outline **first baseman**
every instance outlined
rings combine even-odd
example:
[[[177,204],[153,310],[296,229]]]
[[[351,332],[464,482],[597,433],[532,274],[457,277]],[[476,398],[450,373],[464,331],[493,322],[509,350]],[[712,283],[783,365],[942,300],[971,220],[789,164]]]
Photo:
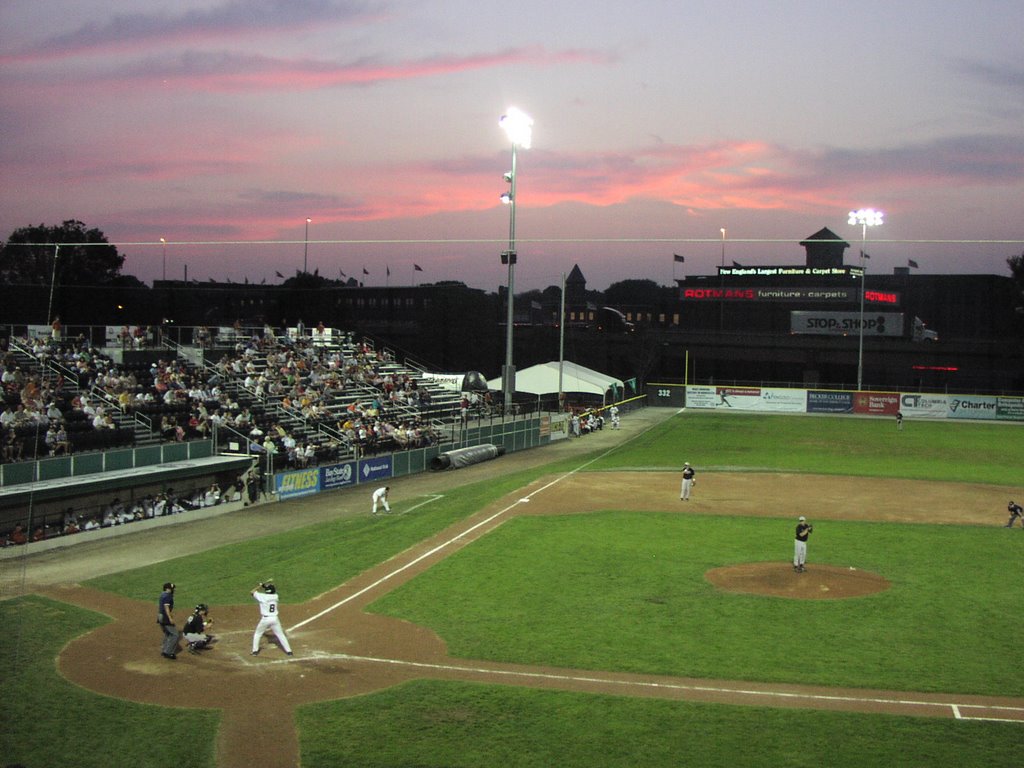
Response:
[[[252,648],[252,655],[258,655],[260,651],[260,640],[267,631],[272,631],[276,637],[280,646],[289,657],[293,655],[290,645],[280,621],[278,611],[278,595],[275,586],[271,583],[260,583],[257,588],[251,593],[260,605],[261,618],[253,635]]]
[[[376,515],[378,510],[378,506],[383,506],[385,512],[389,514],[391,510],[388,501],[388,495],[390,490],[390,486],[384,486],[375,490],[372,495],[372,509],[371,514]]]
[[[806,517],[800,515],[795,532],[795,545],[793,566],[795,572],[803,572],[806,570],[805,566],[808,538],[814,527],[806,521]]]

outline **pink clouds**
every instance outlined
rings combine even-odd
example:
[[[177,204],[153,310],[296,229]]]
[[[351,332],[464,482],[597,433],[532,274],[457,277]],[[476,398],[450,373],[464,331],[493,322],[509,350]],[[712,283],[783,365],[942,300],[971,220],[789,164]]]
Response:
[[[543,68],[567,64],[608,62],[612,58],[605,53],[571,50],[550,52],[538,47],[523,49],[512,49],[486,54],[432,56],[416,60],[385,62],[376,57],[344,62],[311,59],[285,58],[227,51],[210,52],[195,50],[166,57],[154,57],[105,71],[83,70],[75,74],[59,73],[56,80],[44,74],[34,74],[28,77],[33,88],[53,86],[65,89],[71,81],[81,87],[130,92],[157,87],[194,92],[237,93],[279,91],[293,92],[341,87],[365,86],[390,81],[403,81],[518,65],[529,65]]]

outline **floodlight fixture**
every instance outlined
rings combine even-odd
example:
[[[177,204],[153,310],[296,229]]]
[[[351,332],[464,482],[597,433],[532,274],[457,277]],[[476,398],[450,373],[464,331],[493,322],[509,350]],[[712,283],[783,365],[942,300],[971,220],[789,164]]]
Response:
[[[505,131],[512,144],[527,149],[531,147],[533,119],[516,107],[512,107],[499,119],[499,124]]]

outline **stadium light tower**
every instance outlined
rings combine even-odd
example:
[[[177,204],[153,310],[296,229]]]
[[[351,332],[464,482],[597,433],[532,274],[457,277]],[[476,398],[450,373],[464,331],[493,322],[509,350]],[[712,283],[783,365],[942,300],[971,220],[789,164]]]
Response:
[[[502,372],[503,398],[505,414],[511,413],[515,388],[515,369],[513,363],[514,287],[515,266],[517,258],[515,241],[516,235],[516,196],[517,148],[529,149],[531,145],[533,119],[513,106],[499,119],[499,124],[505,131],[512,144],[511,170],[503,175],[505,180],[509,185],[509,189],[501,196],[502,201],[510,206],[509,240],[508,250],[500,256],[508,266],[507,318],[506,341],[506,359]]]
[[[858,365],[857,378],[857,391],[862,390],[863,372],[864,311],[865,293],[865,282],[866,270],[865,259],[869,258],[866,252],[866,238],[868,226],[880,226],[883,222],[883,212],[868,208],[849,212],[848,225],[860,225],[862,229],[862,246],[860,254],[861,278],[859,325]]]

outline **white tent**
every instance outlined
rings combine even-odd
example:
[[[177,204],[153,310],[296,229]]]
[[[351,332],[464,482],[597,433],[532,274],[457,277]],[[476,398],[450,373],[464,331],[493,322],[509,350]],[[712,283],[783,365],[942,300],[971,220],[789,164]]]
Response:
[[[565,360],[562,364],[562,391],[569,393],[584,393],[602,396],[614,385],[621,393],[624,387],[624,382],[606,374],[601,373]],[[558,394],[559,390],[559,361],[555,361],[536,365],[516,372],[516,391],[540,395]],[[502,390],[501,377],[487,381],[491,390]]]

